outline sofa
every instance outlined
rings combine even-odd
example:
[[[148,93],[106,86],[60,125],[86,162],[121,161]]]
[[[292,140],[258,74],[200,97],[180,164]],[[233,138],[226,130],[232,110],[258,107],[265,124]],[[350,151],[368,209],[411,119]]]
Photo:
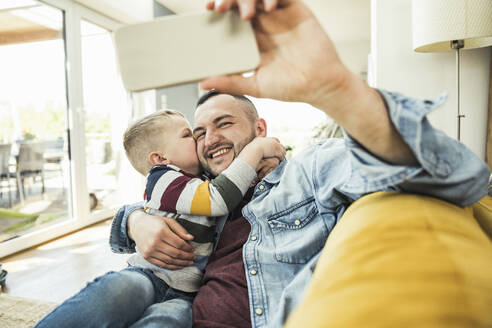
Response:
[[[380,192],[363,197],[350,206],[328,238],[303,301],[289,317],[286,324],[287,328],[310,327],[460,327],[492,327],[492,198],[487,196],[471,207],[461,208],[441,200],[424,196],[391,192]]]

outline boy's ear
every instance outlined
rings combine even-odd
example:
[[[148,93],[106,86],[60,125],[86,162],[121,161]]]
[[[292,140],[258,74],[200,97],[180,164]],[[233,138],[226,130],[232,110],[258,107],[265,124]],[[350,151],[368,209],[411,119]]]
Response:
[[[149,155],[149,160],[152,165],[167,165],[171,164],[170,162],[162,153],[158,152],[151,152]]]
[[[267,136],[267,126],[265,120],[261,118],[258,118],[255,122],[255,128],[256,136],[265,137]]]

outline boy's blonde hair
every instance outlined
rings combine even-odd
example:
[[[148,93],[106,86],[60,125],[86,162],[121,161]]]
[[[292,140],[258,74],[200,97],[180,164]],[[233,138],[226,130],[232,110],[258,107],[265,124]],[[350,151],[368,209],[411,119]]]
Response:
[[[128,127],[124,134],[123,143],[126,154],[133,167],[139,172],[144,175],[148,173],[152,167],[152,165],[149,160],[149,155],[150,153],[159,149],[163,142],[162,137],[163,133],[170,127],[168,124],[171,117],[180,117],[185,118],[183,114],[177,111],[167,109],[163,110],[157,111],[136,121]]]

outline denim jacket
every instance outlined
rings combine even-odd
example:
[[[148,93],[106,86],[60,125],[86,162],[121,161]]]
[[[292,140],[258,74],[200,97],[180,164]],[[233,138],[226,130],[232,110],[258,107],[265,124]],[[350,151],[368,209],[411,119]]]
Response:
[[[243,247],[243,258],[248,286],[252,327],[281,327],[288,315],[301,300],[323,247],[331,231],[351,203],[365,194],[378,191],[391,190],[429,195],[463,206],[470,205],[484,196],[487,190],[489,171],[485,164],[463,145],[432,127],[425,116],[445,101],[445,95],[433,100],[417,100],[395,93],[380,91],[384,98],[393,124],[416,156],[419,165],[414,167],[390,165],[370,153],[347,134],[344,139],[328,139],[309,148],[288,162],[284,161],[255,187],[252,200],[243,209],[243,215],[251,225],[250,237]],[[129,214],[141,204],[121,208],[113,223],[110,242],[112,249],[117,252],[133,252],[135,245],[127,236],[126,223]],[[224,223],[224,218],[218,226],[219,231]]]

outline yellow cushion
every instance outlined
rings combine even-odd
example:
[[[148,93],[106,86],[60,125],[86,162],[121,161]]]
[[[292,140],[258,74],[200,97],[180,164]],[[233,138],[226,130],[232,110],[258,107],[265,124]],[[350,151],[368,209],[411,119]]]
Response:
[[[492,327],[492,244],[473,216],[472,208],[463,209],[446,202],[428,197],[390,192],[382,192],[366,196],[355,202],[347,211],[328,239],[303,302],[288,319],[286,327],[420,327]]]
[[[483,230],[488,236],[492,241],[492,197],[487,195],[478,202],[473,205],[472,204],[473,214],[475,218]]]

